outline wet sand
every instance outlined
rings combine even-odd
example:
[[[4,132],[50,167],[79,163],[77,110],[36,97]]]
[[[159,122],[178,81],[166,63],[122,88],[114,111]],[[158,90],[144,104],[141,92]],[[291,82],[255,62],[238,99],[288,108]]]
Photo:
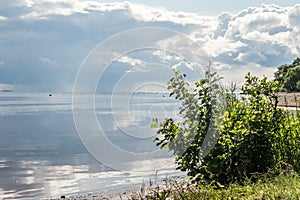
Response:
[[[67,196],[63,196],[55,198],[50,198],[50,200],[64,200],[62,199],[71,200],[125,200],[132,199],[131,197],[135,194],[137,194],[140,190],[140,188],[134,188],[130,189],[126,189],[118,191],[111,191],[95,192],[84,194],[78,194]]]

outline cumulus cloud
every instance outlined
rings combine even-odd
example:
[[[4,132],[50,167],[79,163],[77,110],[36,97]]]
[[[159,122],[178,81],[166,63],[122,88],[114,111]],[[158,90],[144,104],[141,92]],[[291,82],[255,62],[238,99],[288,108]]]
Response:
[[[228,53],[226,54],[230,54],[236,52],[241,48],[246,46],[246,44],[239,40],[228,39],[224,37],[220,37],[219,35],[219,37],[215,39],[207,38],[204,39],[203,48],[210,56],[215,57],[221,54]]]
[[[121,56],[117,61],[121,63],[123,63],[128,64],[134,67],[141,65],[145,62],[144,61],[139,59],[132,58],[128,56]]]
[[[187,60],[186,59],[185,57],[182,57],[182,55],[175,53],[177,54],[174,54],[175,52],[170,52],[159,50],[157,50],[153,52],[153,55],[158,57],[158,58],[162,60],[160,61],[166,65],[172,66],[171,67],[171,69],[176,70],[180,69],[180,67],[183,67],[189,69],[187,70],[195,71],[195,66]]]
[[[132,28],[151,27],[161,27],[171,29],[183,33],[193,41],[189,44],[176,37],[168,38],[159,42],[161,47],[174,51],[172,55],[153,51],[151,55],[145,54],[138,58],[127,56],[120,57],[119,64],[135,66],[142,65],[145,60],[153,59],[153,62],[160,62],[174,68],[178,68],[184,64],[189,67],[188,63],[183,62],[184,58],[188,58],[192,55],[198,55],[199,62],[204,66],[208,63],[207,57],[213,61],[216,69],[227,72],[226,75],[234,75],[242,78],[246,69],[270,75],[279,65],[290,62],[300,54],[300,4],[290,7],[282,7],[274,5],[263,5],[246,9],[235,14],[231,13],[221,13],[217,16],[204,16],[199,14],[182,12],[173,12],[163,8],[159,8],[127,2],[106,3],[95,1],[65,0],[14,0],[8,1],[0,0],[1,5],[0,12],[0,24],[1,28],[0,37],[0,44],[1,59],[5,60],[5,64],[0,64],[1,70],[0,79],[6,83],[24,85],[28,84],[34,87],[48,87],[55,88],[64,85],[72,85],[78,69],[84,59],[97,44],[115,34]],[[185,43],[188,48],[177,48],[184,46]],[[53,66],[46,68],[40,66]]]
[[[299,5],[295,5],[292,9],[289,9],[288,13],[288,17],[289,23],[291,26],[295,26],[295,28],[299,29],[300,23],[300,4],[297,4]]]
[[[294,7],[294,8],[289,10],[288,15],[288,19],[291,30],[291,34],[289,39],[292,44],[293,44],[292,49],[293,53],[296,54],[300,52],[300,42],[299,44],[300,38],[300,4],[299,4]]]
[[[179,12],[175,12],[167,11],[166,9],[162,8],[157,8],[143,5],[139,4],[131,4],[127,2],[128,7],[133,17],[137,20],[147,22],[163,22],[168,21],[172,22],[176,24],[195,24],[200,25],[203,27],[211,27],[215,22],[214,17],[200,16],[194,13]]]
[[[1,16],[0,17],[0,21],[8,20],[7,19],[7,17]]]
[[[87,13],[84,8],[78,1],[74,0],[69,1],[59,0],[50,1],[48,0],[43,0],[39,1],[33,0],[26,0],[25,2],[27,7],[33,9],[33,11],[29,13],[22,15],[21,18],[25,18],[36,19],[34,18],[41,19],[47,19],[48,14],[49,15],[60,15],[69,16],[75,13]]]
[[[260,7],[252,7],[244,10],[236,14],[226,13],[219,15],[218,20],[218,25],[214,32],[214,36],[208,36],[197,40],[203,47],[209,55],[211,55],[216,63],[218,69],[231,69],[231,72],[237,74],[233,71],[243,72],[237,68],[245,69],[245,65],[250,72],[252,64],[254,69],[257,64],[262,67],[258,70],[261,74],[265,73],[271,77],[274,76],[269,72],[274,70],[282,64],[290,62],[299,55],[300,51],[299,45],[300,43],[299,31],[300,23],[300,5],[296,5],[293,7],[282,7],[274,5],[266,5],[264,4]],[[244,78],[240,73],[241,79]],[[228,75],[231,73],[225,73]],[[270,70],[266,69],[271,68]]]
[[[211,17],[198,15],[194,13],[178,12],[172,12],[162,8],[153,7],[145,5],[139,4],[133,4],[127,1],[123,2],[108,3],[104,3],[93,1],[66,0],[25,0],[25,5],[33,10],[33,11],[25,14],[21,16],[21,18],[40,19],[47,19],[49,15],[62,15],[69,16],[73,14],[78,13],[87,14],[93,11],[104,12],[109,12],[117,10],[124,10],[128,11],[133,18],[138,21],[149,22],[172,22],[176,24],[195,24],[203,26],[210,27],[216,21]]]

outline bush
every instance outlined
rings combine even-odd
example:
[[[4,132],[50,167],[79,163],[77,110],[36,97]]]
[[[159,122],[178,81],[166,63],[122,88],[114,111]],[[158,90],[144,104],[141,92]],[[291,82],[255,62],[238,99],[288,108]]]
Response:
[[[242,97],[237,96],[235,87],[225,90],[218,84],[219,78],[215,73],[211,73],[208,66],[205,77],[198,82],[192,88],[185,80],[186,75],[182,75],[178,70],[168,84],[171,91],[170,95],[181,101],[181,106],[178,111],[183,121],[175,122],[171,117],[160,123],[154,118],[154,127],[159,128],[157,132],[158,136],[154,141],[162,148],[167,148],[172,151],[176,156],[176,162],[180,170],[187,171],[187,175],[194,181],[199,183],[206,182],[221,184],[228,184],[234,182],[241,182],[257,173],[265,173],[271,170],[276,174],[280,171],[283,162],[289,164],[295,169],[299,170],[299,159],[300,154],[299,149],[300,142],[299,121],[299,112],[295,115],[277,107],[278,99],[278,81],[268,81],[266,77],[261,80],[249,73],[245,76],[245,82],[241,89]]]
[[[292,92],[300,92],[300,58],[296,58],[291,64],[287,64],[281,65],[278,69],[274,74],[275,80],[279,81],[279,82],[281,85],[280,89],[281,91]]]

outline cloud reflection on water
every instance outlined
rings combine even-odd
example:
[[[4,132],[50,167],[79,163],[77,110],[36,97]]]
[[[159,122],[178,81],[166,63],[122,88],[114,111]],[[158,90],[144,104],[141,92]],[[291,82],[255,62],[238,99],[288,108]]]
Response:
[[[1,129],[0,136],[0,197],[6,199],[21,199],[19,198],[34,199],[44,197],[54,197],[71,194],[114,189],[123,189],[127,187],[132,187],[136,184],[139,185],[151,179],[164,178],[169,175],[179,174],[174,169],[173,162],[163,152],[159,157],[149,160],[145,159],[137,162],[127,164],[132,167],[136,171],[114,171],[94,159],[86,150],[81,143],[75,129],[71,109],[71,100],[69,94],[54,94],[50,98],[46,92],[42,94],[32,93],[21,94],[15,93],[2,93],[0,97],[0,125]],[[127,135],[124,135],[120,129],[116,129],[112,114],[108,108],[110,96],[109,94],[98,94],[96,100],[96,111],[97,116],[105,124],[104,128],[109,139],[120,147],[130,151],[153,151],[157,150],[151,138],[132,141]],[[154,99],[139,99],[136,106],[132,107],[135,123],[140,126],[145,125],[149,117],[148,110],[142,111],[142,109],[146,108],[155,103],[155,96]],[[165,163],[165,169],[155,168],[155,163]],[[131,125],[124,120],[123,127]],[[146,170],[149,165],[153,166],[151,170]],[[122,110],[119,113],[122,119]],[[158,177],[154,177],[157,171]],[[159,110],[157,108],[154,113]]]

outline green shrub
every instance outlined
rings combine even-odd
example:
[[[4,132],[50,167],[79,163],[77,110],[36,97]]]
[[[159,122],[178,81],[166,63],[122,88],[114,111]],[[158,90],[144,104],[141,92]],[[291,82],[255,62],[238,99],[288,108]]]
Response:
[[[218,84],[219,78],[215,73],[211,73],[209,66],[204,78],[191,87],[185,80],[186,75],[182,74],[178,71],[168,84],[171,91],[170,95],[181,101],[181,106],[178,111],[183,121],[175,122],[171,117],[160,123],[154,118],[154,127],[159,128],[157,132],[158,136],[154,141],[162,148],[167,148],[172,151],[176,156],[176,162],[180,170],[187,171],[187,175],[194,181],[199,183],[206,182],[221,184],[228,184],[234,182],[241,182],[246,179],[250,178],[253,174],[266,172],[272,170],[275,174],[279,172],[284,162],[290,165],[295,169],[299,170],[299,159],[300,154],[299,149],[300,142],[299,121],[299,112],[295,115],[277,107],[278,99],[278,81],[268,81],[267,78],[260,79],[248,73],[245,78],[245,82],[241,88],[242,96],[237,97],[235,87],[225,90]]]
[[[281,91],[292,92],[300,92],[300,58],[296,58],[291,64],[285,64],[280,66],[274,74],[275,80],[279,81],[281,85],[280,89]]]

